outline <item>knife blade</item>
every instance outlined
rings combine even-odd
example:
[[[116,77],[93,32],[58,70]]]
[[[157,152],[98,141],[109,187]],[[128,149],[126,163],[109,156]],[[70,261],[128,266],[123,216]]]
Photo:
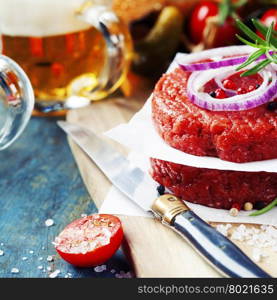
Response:
[[[164,224],[180,235],[193,246],[196,251],[200,254],[218,271],[225,276],[237,278],[272,278],[269,274],[264,271],[227,238],[203,220],[192,211],[176,196],[169,194],[165,194],[156,198],[152,196],[153,191],[153,187],[150,183],[146,173],[139,168],[133,165],[119,152],[112,147],[91,131],[76,125],[63,121],[57,121],[58,125],[69,135],[94,162],[115,187],[119,189],[122,193],[144,210],[150,212]],[[140,197],[146,193],[151,188],[151,193],[144,197]]]

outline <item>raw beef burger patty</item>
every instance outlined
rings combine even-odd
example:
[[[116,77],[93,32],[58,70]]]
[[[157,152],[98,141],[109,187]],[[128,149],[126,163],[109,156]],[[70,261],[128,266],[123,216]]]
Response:
[[[194,155],[219,157],[220,159],[239,163],[277,158],[277,112],[268,110],[266,104],[246,111],[211,111],[203,109],[193,104],[187,97],[186,85],[190,74],[178,68],[171,73],[164,75],[157,84],[153,93],[152,108],[152,116],[156,129],[165,142],[171,146],[180,150]],[[217,208],[231,209],[234,204],[243,207],[243,203],[250,202],[254,204],[258,202],[269,203],[277,197],[277,173],[228,171],[191,167],[151,158],[152,169],[151,174],[154,180],[168,188],[173,193],[185,200],[195,203]],[[244,77],[232,78],[239,87],[244,89],[248,86],[261,84],[260,79],[257,75],[248,79]],[[204,86],[204,91],[210,93],[215,88],[213,82],[209,82]]]
[[[247,202],[255,203],[263,201],[266,205],[276,198],[277,194],[277,173],[228,171],[191,167],[155,159],[151,159],[151,165],[152,167],[151,174],[154,180],[168,188],[171,192],[185,200],[195,203],[217,208],[230,209],[233,204],[239,204],[243,209],[243,204]]]
[[[165,74],[159,81],[154,90],[152,104],[152,115],[155,126],[160,136],[171,146],[184,152],[200,156],[208,156],[219,157],[220,159],[239,163],[246,162],[277,158],[277,112],[267,110],[267,104],[249,110],[241,111],[211,111],[203,109],[195,105],[187,98],[186,87],[189,74],[178,68],[171,73]],[[244,86],[248,84],[247,79],[244,77],[239,79],[240,84]]]

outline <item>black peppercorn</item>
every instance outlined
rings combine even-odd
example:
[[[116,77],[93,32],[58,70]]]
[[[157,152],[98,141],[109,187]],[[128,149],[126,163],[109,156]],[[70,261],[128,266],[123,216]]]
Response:
[[[277,110],[277,102],[271,101],[273,102],[269,102],[267,105],[267,109],[271,111],[273,111]]]
[[[159,185],[157,188],[157,190],[160,196],[164,195],[165,191],[165,187],[163,185]]]
[[[266,205],[263,201],[259,201],[254,204],[254,209],[260,210],[261,209],[265,207]]]
[[[216,95],[215,91],[213,91],[209,93],[210,96],[214,98],[216,97]]]

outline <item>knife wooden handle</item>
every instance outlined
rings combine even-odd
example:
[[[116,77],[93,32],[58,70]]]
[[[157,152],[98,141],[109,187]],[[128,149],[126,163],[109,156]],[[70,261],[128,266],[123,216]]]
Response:
[[[271,278],[271,276],[265,272],[259,267],[234,244],[227,238],[199,217],[184,204],[179,198],[169,194],[166,194],[156,199],[151,208],[155,215],[166,225],[175,231],[191,244],[199,253],[221,273],[230,277],[237,278]]]

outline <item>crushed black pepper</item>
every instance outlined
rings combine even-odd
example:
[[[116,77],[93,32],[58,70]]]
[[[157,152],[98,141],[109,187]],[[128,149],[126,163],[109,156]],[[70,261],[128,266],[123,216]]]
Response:
[[[158,192],[160,196],[164,195],[165,191],[165,187],[163,185],[159,185],[157,188],[157,192]]]
[[[273,102],[269,102],[267,105],[267,109],[271,111],[273,111],[277,110],[277,102],[275,101],[271,101]]]

